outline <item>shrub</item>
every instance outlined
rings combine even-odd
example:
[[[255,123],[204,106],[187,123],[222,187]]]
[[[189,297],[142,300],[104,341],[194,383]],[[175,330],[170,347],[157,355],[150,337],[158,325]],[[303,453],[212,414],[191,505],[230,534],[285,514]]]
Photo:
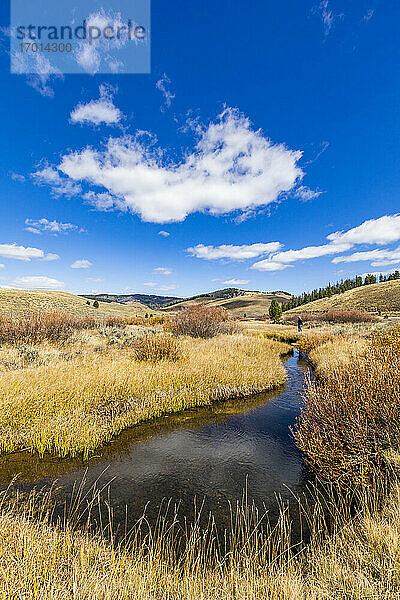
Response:
[[[99,303],[96,299],[93,304],[94,309],[95,308],[99,308]]]
[[[358,356],[354,356],[345,364],[338,364],[328,370],[320,380],[308,381],[300,414],[293,432],[297,446],[304,452],[306,462],[323,478],[343,483],[354,482],[368,483],[376,467],[382,467],[384,460],[384,451],[391,445],[398,444],[400,417],[400,328],[387,334],[375,334],[369,339],[366,351]]]
[[[146,335],[137,339],[134,343],[135,357],[136,355],[137,360],[144,360],[153,362],[157,362],[161,360],[178,360],[181,356],[181,350],[180,345],[177,340],[170,335],[163,334],[161,335],[156,335]]]
[[[219,308],[208,307],[202,304],[192,305],[180,311],[176,316],[171,319],[169,326],[170,330],[176,335],[188,335],[193,337],[210,338],[222,332],[228,320],[228,314],[226,310]]]
[[[46,339],[50,341],[57,341],[67,339],[75,330],[90,329],[103,325],[123,327],[126,323],[121,319],[114,317],[107,317],[104,319],[97,319],[93,316],[77,317],[67,314],[55,311],[47,313],[35,312],[16,317],[4,316],[0,315],[0,343],[38,343]]]

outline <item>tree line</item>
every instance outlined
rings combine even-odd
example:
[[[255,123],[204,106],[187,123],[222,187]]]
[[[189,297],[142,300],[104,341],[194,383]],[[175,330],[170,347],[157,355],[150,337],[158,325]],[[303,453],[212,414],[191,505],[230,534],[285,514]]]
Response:
[[[375,274],[367,274],[364,278],[360,276],[350,279],[341,280],[333,284],[329,283],[326,287],[315,289],[310,292],[303,292],[301,295],[293,297],[286,303],[282,304],[282,310],[286,311],[319,299],[328,298],[336,294],[340,294],[346,291],[363,286],[388,281],[400,279],[400,272],[397,270],[392,273],[387,275],[380,274],[378,278]]]

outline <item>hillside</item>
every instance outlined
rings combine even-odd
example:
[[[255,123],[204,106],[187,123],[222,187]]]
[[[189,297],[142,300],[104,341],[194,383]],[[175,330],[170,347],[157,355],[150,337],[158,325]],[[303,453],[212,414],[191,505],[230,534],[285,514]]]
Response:
[[[320,299],[289,310],[284,314],[314,313],[323,312],[331,310],[349,310],[353,309],[376,313],[380,311],[383,313],[395,313],[400,312],[400,280],[394,280],[367,285],[347,291],[343,293],[335,295],[329,298]]]
[[[104,293],[95,295],[82,294],[83,297],[104,302],[113,302],[123,304],[134,304],[138,302],[148,308],[155,310],[163,306],[182,300],[182,298],[171,296],[165,296],[149,294],[127,294],[125,295],[109,294]]]
[[[272,300],[274,298],[283,303],[287,302],[291,296],[285,292],[267,292],[247,291],[239,290],[240,294],[227,297],[219,297],[221,291],[217,292],[218,298],[211,294],[206,294],[194,297],[161,309],[165,312],[175,312],[194,304],[203,304],[214,307],[221,307],[227,310],[235,316],[258,317],[267,313]]]
[[[19,314],[34,310],[49,312],[54,310],[66,312],[78,316],[93,315],[106,316],[127,317],[139,314],[144,314],[149,308],[138,302],[132,303],[128,305],[107,302],[99,302],[99,309],[93,308],[93,302],[88,306],[85,298],[64,292],[33,290],[0,289],[0,314],[4,313]]]

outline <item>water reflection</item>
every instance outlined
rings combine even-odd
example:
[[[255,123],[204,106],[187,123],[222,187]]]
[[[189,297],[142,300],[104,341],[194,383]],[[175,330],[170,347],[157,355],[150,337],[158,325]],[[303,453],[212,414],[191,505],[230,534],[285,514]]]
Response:
[[[127,521],[128,528],[141,516],[146,505],[149,518],[155,519],[164,498],[181,504],[181,513],[189,517],[193,516],[194,498],[199,502],[204,501],[204,514],[211,510],[220,525],[228,522],[228,503],[240,499],[246,485],[249,499],[260,507],[266,507],[274,517],[277,510],[276,496],[281,495],[283,499],[290,499],[293,493],[301,491],[307,474],[300,455],[290,436],[289,428],[298,413],[298,404],[305,374],[310,367],[296,355],[286,361],[288,376],[285,389],[279,393],[261,394],[250,399],[220,404],[208,409],[187,412],[181,415],[167,417],[127,431],[87,461],[49,458],[42,459],[26,454],[17,454],[0,458],[0,485],[5,486],[19,473],[18,486],[24,490],[51,485],[56,478],[62,490],[59,498],[68,498],[76,481],[81,480],[86,471],[86,489],[98,480],[98,486],[106,486],[112,480],[108,493],[116,521]]]

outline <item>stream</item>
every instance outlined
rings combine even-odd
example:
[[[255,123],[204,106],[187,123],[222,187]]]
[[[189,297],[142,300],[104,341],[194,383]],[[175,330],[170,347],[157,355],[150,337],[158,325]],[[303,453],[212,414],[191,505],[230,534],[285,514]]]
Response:
[[[3,489],[18,475],[15,485],[23,491],[47,488],[56,482],[57,494],[60,504],[71,498],[78,481],[84,493],[95,484],[97,488],[102,488],[112,509],[114,523],[129,529],[145,511],[150,522],[154,521],[167,500],[180,505],[180,514],[191,520],[197,507],[203,504],[202,514],[206,517],[211,511],[220,526],[229,525],[229,504],[241,499],[246,488],[248,501],[253,502],[262,511],[267,510],[272,520],[278,515],[277,495],[284,501],[295,503],[294,496],[304,491],[309,474],[290,434],[289,426],[293,424],[299,410],[299,402],[305,375],[311,368],[296,352],[285,361],[287,380],[285,387],[278,391],[260,394],[245,399],[219,403],[213,406],[164,417],[125,431],[109,444],[102,447],[89,460],[48,457],[42,458],[27,452],[0,457],[0,484]]]

